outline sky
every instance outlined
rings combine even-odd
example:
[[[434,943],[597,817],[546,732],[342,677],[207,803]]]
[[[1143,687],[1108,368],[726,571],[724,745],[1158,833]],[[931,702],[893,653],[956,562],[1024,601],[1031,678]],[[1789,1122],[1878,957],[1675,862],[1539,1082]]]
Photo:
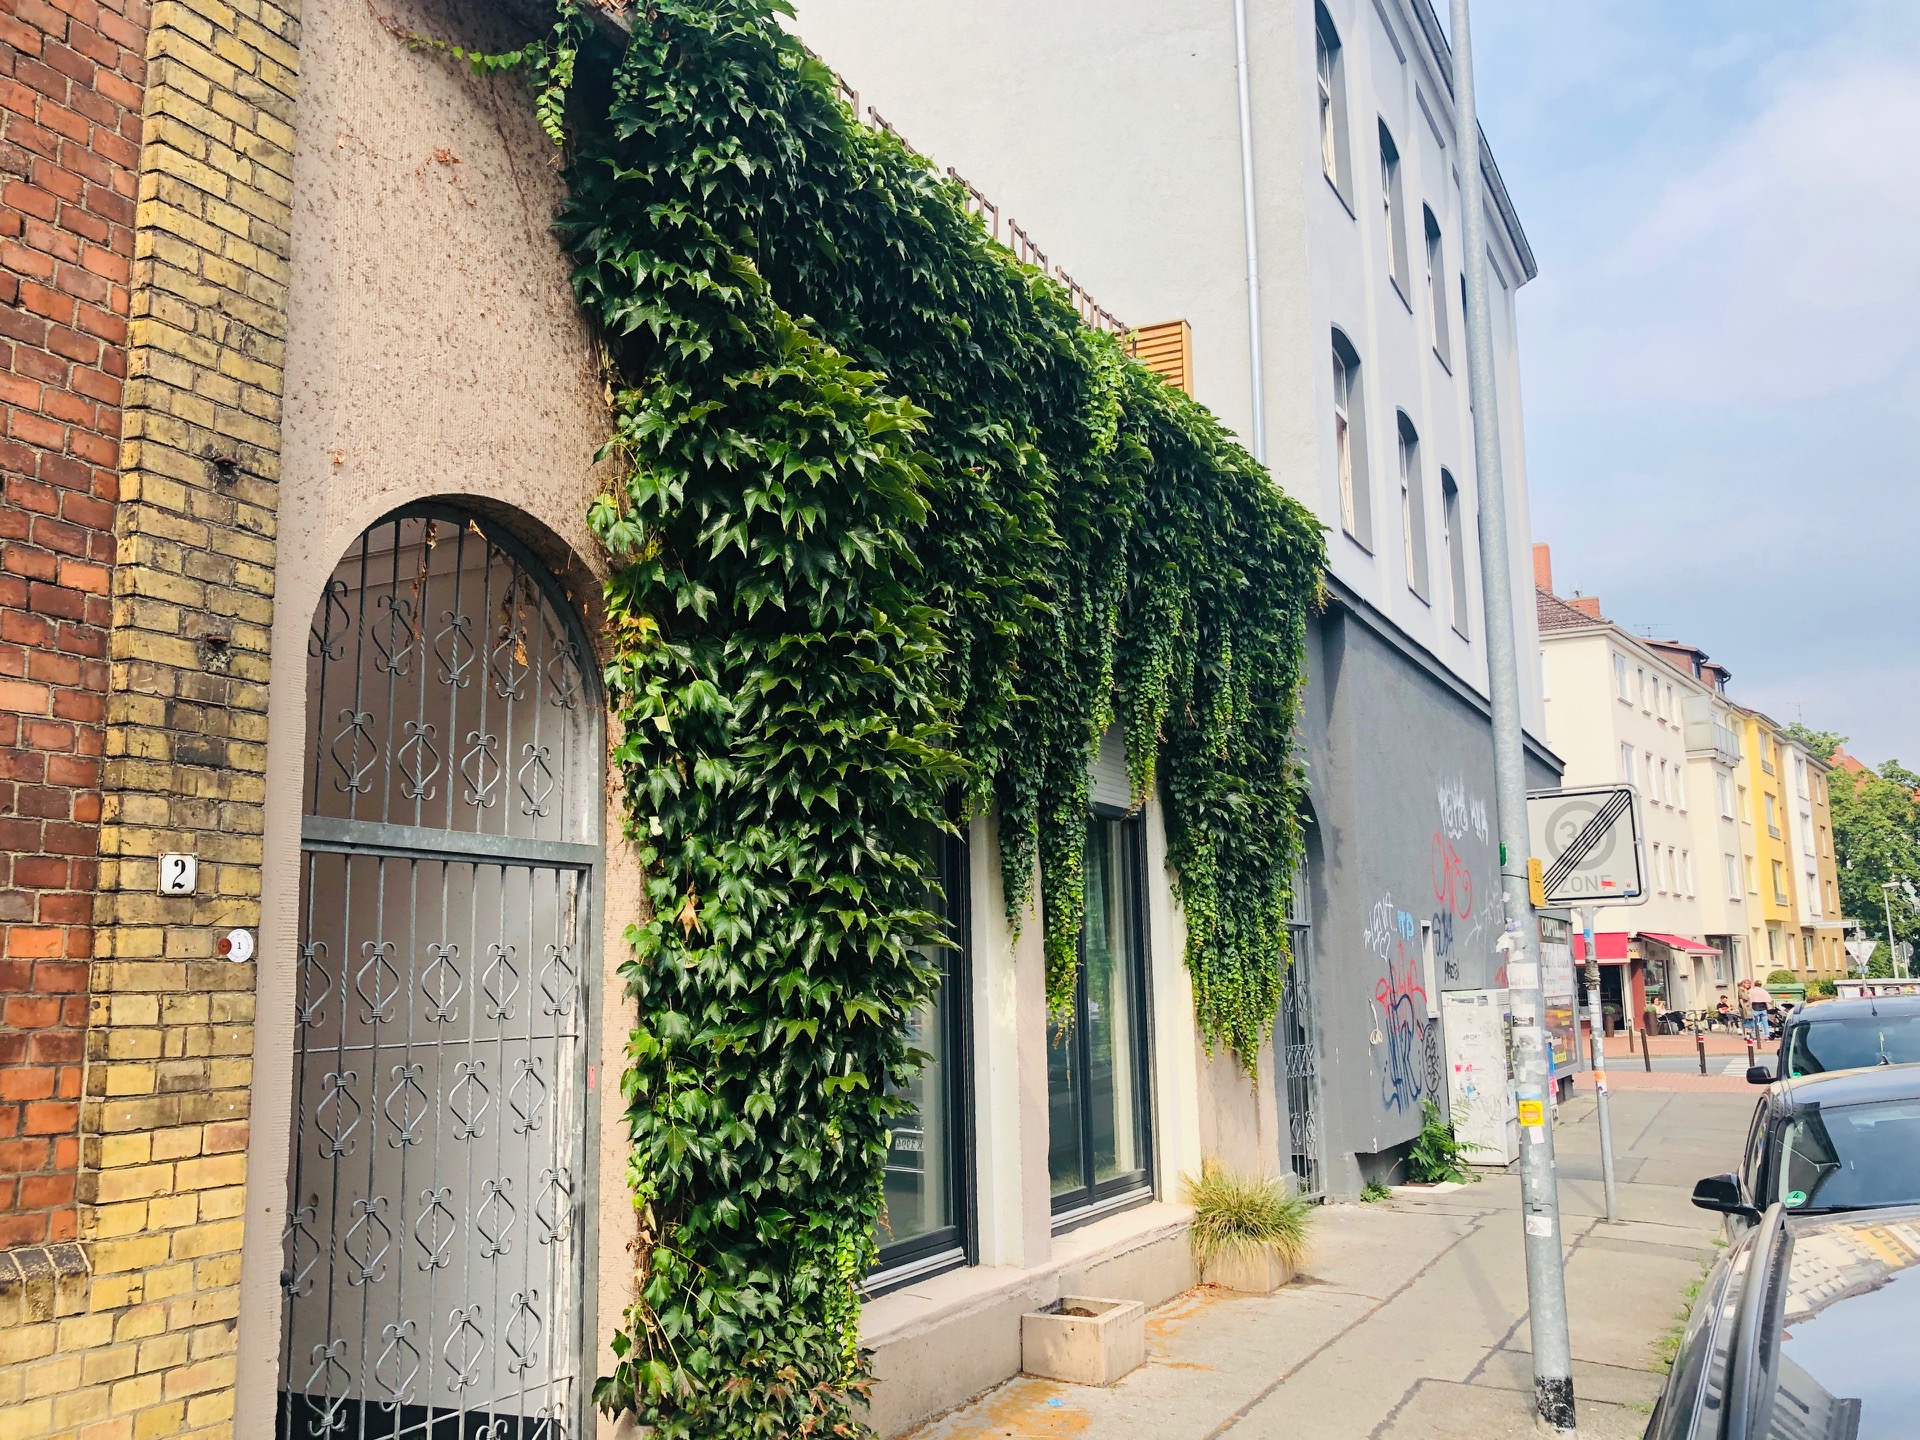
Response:
[[[1862,760],[1920,759],[1920,112],[1920,0],[1472,0],[1480,116],[1541,266],[1519,301],[1533,531],[1552,546],[1557,591],[1597,594],[1607,616],[1634,632],[1696,643],[1731,669],[1730,694],[1780,720],[1843,733]]]

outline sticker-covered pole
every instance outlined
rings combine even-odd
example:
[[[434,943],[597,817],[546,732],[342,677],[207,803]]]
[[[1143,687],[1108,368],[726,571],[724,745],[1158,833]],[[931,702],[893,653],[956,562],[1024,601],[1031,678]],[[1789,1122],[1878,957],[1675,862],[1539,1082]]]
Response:
[[[1575,1415],[1562,1244],[1552,1134],[1546,1115],[1547,1057],[1538,930],[1529,888],[1529,841],[1513,569],[1501,461],[1480,141],[1474,87],[1467,0],[1451,0],[1453,81],[1459,142],[1469,370],[1497,801],[1502,885],[1508,919],[1500,947],[1507,952],[1509,995],[1514,1021],[1514,1066],[1521,1141],[1522,1212],[1536,1409],[1541,1422],[1553,1430],[1572,1431]]]
[[[1586,962],[1585,973],[1590,1032],[1591,1064],[1596,1089],[1598,1122],[1607,1220],[1610,1224],[1619,1222],[1614,1159],[1611,1138],[1601,993],[1601,977],[1595,941],[1592,906],[1582,906],[1579,911],[1583,932]]]

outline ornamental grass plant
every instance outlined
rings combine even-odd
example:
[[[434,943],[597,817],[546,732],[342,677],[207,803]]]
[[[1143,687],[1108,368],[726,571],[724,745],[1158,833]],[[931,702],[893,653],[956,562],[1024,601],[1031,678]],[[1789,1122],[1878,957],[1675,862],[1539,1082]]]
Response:
[[[1217,1260],[1232,1257],[1256,1258],[1268,1252],[1294,1267],[1303,1259],[1313,1220],[1313,1207],[1308,1201],[1291,1194],[1285,1181],[1269,1176],[1257,1176],[1229,1170],[1214,1160],[1205,1160],[1197,1177],[1182,1177],[1183,1200],[1195,1209],[1189,1238],[1196,1267],[1202,1269]]]

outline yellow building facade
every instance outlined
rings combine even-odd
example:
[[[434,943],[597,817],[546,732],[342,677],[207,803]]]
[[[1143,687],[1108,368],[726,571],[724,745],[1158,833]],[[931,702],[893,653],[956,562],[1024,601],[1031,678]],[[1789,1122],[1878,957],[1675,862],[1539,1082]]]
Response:
[[[1791,972],[1801,981],[1836,979],[1845,974],[1844,923],[1840,910],[1829,794],[1829,767],[1762,712],[1737,708],[1744,752],[1737,773],[1737,796],[1753,971],[1760,979],[1777,969]]]

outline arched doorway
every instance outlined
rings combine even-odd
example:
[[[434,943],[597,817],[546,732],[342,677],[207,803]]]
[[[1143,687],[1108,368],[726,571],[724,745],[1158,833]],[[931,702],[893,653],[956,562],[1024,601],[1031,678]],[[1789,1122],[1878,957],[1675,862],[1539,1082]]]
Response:
[[[601,707],[587,645],[552,577],[513,538],[468,512],[433,504],[404,507],[367,529],[327,581],[309,636],[292,1122],[277,1433],[284,1439],[350,1434],[357,1440],[557,1440],[582,1434],[587,1402],[589,1216],[588,1070],[600,847]]]

